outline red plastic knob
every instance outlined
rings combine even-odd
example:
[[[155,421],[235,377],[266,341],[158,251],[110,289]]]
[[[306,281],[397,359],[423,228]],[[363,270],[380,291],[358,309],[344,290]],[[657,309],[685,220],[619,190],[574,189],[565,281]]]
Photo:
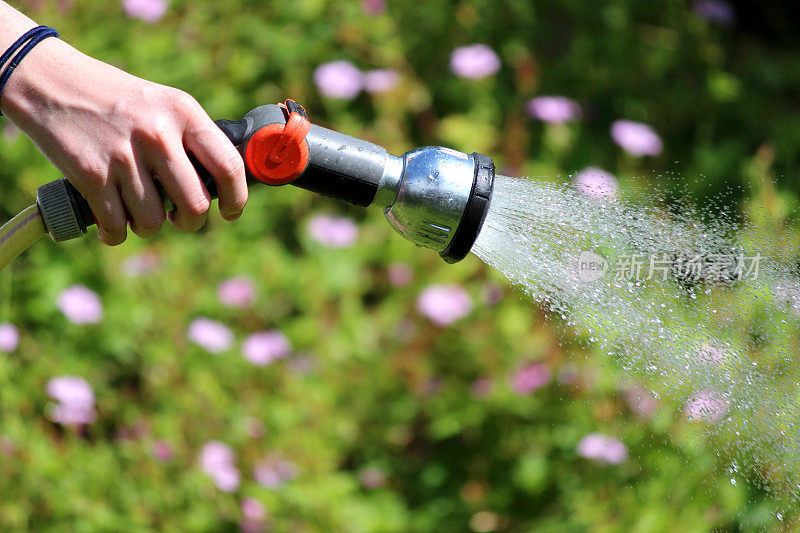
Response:
[[[312,124],[304,117],[296,112],[290,114],[288,121],[285,125],[275,124],[264,126],[254,133],[247,145],[245,152],[245,161],[250,172],[259,180],[270,185],[282,185],[290,182],[302,174],[308,164],[309,158],[308,144],[305,138]]]

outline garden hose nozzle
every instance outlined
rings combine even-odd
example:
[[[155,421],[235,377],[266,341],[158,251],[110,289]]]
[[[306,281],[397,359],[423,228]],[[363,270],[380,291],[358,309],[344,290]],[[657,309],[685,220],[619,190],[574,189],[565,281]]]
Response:
[[[287,183],[359,206],[376,205],[382,209],[391,226],[412,243],[435,250],[447,262],[458,262],[468,254],[480,231],[490,204],[494,177],[494,164],[490,157],[477,153],[467,154],[441,147],[425,147],[412,150],[399,157],[389,154],[383,147],[310,123],[303,108],[291,99],[284,104],[259,106],[237,121],[219,120],[217,124],[239,150],[246,163],[248,183],[262,182],[271,185],[283,185]],[[53,239],[59,241],[81,236],[94,221],[88,204],[64,178],[38,188],[37,200],[45,226]],[[216,197],[216,186],[210,174],[193,160],[200,176],[212,197]]]

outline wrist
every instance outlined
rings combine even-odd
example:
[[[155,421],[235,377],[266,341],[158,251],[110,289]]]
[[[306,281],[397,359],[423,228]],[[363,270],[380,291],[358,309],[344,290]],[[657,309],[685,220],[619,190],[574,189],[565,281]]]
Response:
[[[47,38],[36,45],[12,73],[0,97],[0,109],[9,119],[24,130],[39,116],[46,111],[60,106],[60,99],[71,80],[71,64],[75,61],[75,57],[82,54],[58,38]]]

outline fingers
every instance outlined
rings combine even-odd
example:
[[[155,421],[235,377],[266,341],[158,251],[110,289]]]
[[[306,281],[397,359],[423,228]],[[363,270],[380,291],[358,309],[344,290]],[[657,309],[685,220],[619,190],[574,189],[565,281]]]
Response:
[[[168,218],[175,226],[184,231],[191,232],[196,231],[204,225],[207,219],[207,212],[211,203],[211,197],[201,182],[185,151],[180,139],[166,140],[160,148],[159,153],[148,159],[155,163],[153,168],[154,178],[159,180],[176,208],[174,212],[170,213]]]
[[[115,183],[112,181],[104,186],[102,191],[98,194],[87,195],[82,191],[82,195],[88,199],[92,212],[96,219],[99,231],[98,236],[102,243],[111,246],[115,246],[124,242],[127,236],[127,219],[125,209]]]
[[[194,109],[190,112],[183,141],[186,148],[194,154],[200,164],[209,171],[214,178],[217,187],[220,214],[227,220],[235,220],[240,216],[248,198],[248,190],[246,182],[244,162],[241,156],[229,139],[212,121],[195,101]]]
[[[142,238],[149,238],[155,235],[161,227],[166,218],[165,209],[154,184],[141,157],[135,157],[134,167],[127,166],[119,172],[117,179],[119,186],[119,190],[129,218],[131,230],[138,236]]]
[[[160,229],[166,217],[157,186],[159,182],[177,209],[168,217],[179,229],[190,232],[198,230],[205,224],[211,199],[188,155],[192,153],[197,160],[213,177],[218,195],[221,215],[230,221],[240,216],[248,197],[244,163],[239,153],[227,137],[211,120],[199,104],[187,94],[176,90],[152,85],[148,97],[139,95],[116,106],[108,119],[115,126],[111,131],[101,132],[90,141],[95,157],[85,155],[86,150],[74,150],[76,165],[64,174],[75,176],[75,183],[89,202],[98,223],[100,240],[109,245],[120,244],[126,239],[128,220],[133,232],[144,238],[151,237]],[[122,105],[134,101],[140,105]]]

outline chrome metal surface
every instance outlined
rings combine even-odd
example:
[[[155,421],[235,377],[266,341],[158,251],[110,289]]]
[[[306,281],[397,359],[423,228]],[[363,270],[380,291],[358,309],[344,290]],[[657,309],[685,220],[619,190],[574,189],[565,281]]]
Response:
[[[402,181],[405,163],[403,158],[388,154],[383,175],[380,180],[378,190],[372,204],[383,209],[388,209],[394,201],[400,189],[400,185]]]
[[[441,252],[447,248],[463,216],[472,190],[475,172],[475,162],[471,156],[451,149],[440,147],[423,147],[408,152],[402,156],[403,170],[399,182],[390,178],[382,181],[376,197],[382,199],[390,196],[389,192],[396,188],[394,200],[383,212],[392,227],[407,239],[419,245]]]

